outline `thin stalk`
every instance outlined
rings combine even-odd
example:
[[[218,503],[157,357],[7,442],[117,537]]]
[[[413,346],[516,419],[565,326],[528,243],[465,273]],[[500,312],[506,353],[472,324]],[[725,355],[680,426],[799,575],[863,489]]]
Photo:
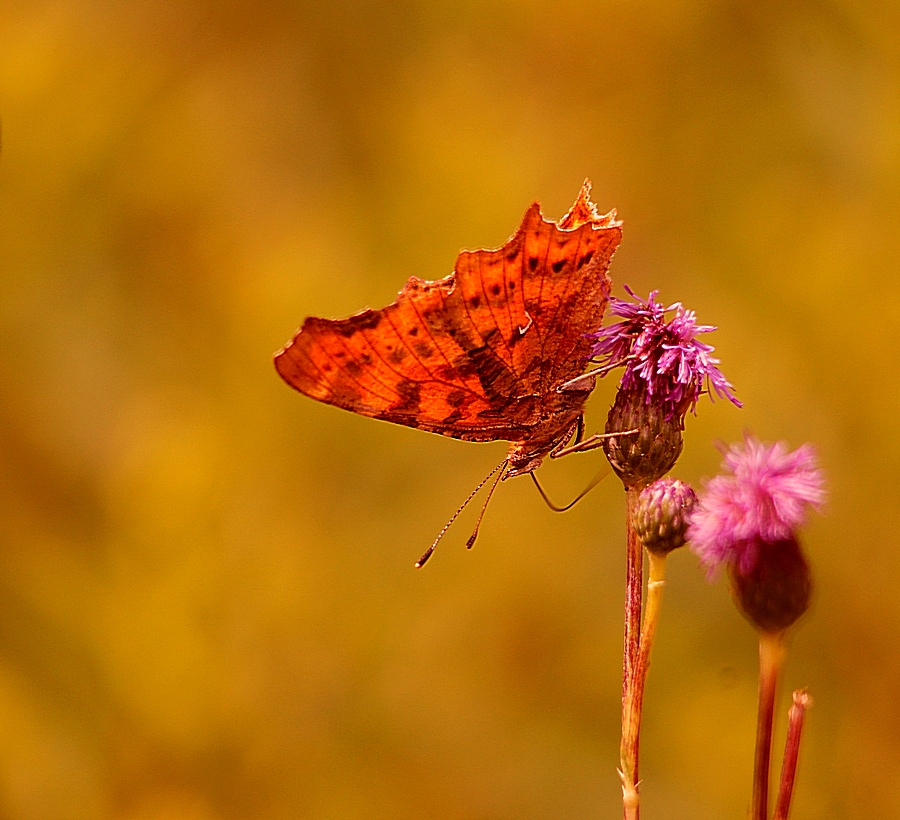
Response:
[[[642,688],[649,668],[651,652],[659,617],[663,595],[666,583],[665,577],[667,553],[660,553],[648,551],[649,561],[649,575],[647,589],[647,597],[641,632],[639,662],[637,673],[641,681]]]
[[[622,715],[622,732],[620,748],[620,773],[623,791],[623,815],[626,820],[639,820],[638,768],[639,748],[640,704],[636,699],[636,673],[639,663],[640,650],[643,579],[643,546],[634,526],[635,509],[639,493],[639,489],[626,489],[626,584],[624,630]]]
[[[789,713],[789,723],[781,774],[779,791],[773,820],[787,820],[789,813],[798,760],[803,724],[806,710],[811,704],[812,700],[805,690],[795,690],[793,694],[793,704]]]
[[[783,663],[785,652],[783,633],[761,632],[759,640],[759,694],[757,731],[751,816],[752,820],[767,820],[768,814],[769,779],[775,698],[778,680]]]
[[[666,554],[662,553],[648,552],[649,562],[649,573],[646,598],[640,635],[638,657],[632,680],[632,685],[627,707],[628,713],[627,718],[623,723],[623,759],[638,761],[643,701],[652,648],[659,617],[665,584]],[[635,808],[630,816],[627,803],[625,817],[637,817],[639,813],[639,796],[636,782],[631,804]],[[638,774],[635,770],[635,781]]]

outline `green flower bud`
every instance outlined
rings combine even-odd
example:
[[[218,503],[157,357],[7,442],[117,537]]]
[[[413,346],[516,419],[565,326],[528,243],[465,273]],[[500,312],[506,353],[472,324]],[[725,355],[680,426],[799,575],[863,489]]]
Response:
[[[646,549],[656,553],[664,554],[684,545],[690,517],[696,502],[696,494],[689,484],[677,479],[669,478],[662,478],[643,489],[639,495],[635,511],[634,526]]]

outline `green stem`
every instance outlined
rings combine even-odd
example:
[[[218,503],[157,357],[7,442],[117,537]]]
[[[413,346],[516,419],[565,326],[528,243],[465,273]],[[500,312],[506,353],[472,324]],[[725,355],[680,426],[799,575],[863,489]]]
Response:
[[[752,805],[751,816],[752,820],[768,820],[769,777],[775,698],[777,685],[785,654],[785,647],[782,633],[761,632],[759,640],[759,691],[758,716]]]

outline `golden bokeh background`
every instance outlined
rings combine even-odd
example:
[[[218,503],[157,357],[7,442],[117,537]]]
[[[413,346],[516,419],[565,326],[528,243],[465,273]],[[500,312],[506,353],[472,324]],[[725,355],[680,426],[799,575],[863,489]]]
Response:
[[[600,209],[618,208],[626,233],[611,270],[615,283],[695,308],[746,408],[704,402],[687,424],[686,448],[675,474],[699,485],[719,468],[714,442],[752,431],[765,440],[814,441],[828,474],[830,506],[804,533],[817,581],[816,606],[795,632],[778,714],[781,743],[790,688],[808,685],[812,695],[793,818],[896,818],[900,802],[900,622],[897,537],[900,166],[900,6],[882,2],[584,2],[360,0],[144,2],[29,0],[0,8],[0,271],[0,368],[0,819],[278,818],[517,820],[620,816],[617,776],[623,565],[623,492],[612,477],[563,517],[546,510],[527,480],[509,481],[497,492],[472,553],[463,548],[477,511],[467,510],[425,571],[411,566],[465,495],[504,454],[504,444],[467,444],[354,416],[304,399],[278,380],[270,360],[305,315],[341,316],[390,302],[408,276],[444,277],[460,248],[501,245],[535,198],[552,219],[563,215],[587,175]],[[672,820],[743,817],[748,806],[755,717],[755,641],[720,584],[708,584],[691,553],[675,554],[648,690],[642,753],[644,816]],[[547,489],[560,500],[573,496],[604,464],[597,452],[542,467]],[[589,406],[588,429],[601,427],[615,384],[600,384]]]

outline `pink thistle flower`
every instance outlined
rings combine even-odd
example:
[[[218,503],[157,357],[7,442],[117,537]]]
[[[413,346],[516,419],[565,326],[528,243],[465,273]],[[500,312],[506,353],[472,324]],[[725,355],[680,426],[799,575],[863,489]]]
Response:
[[[593,358],[606,371],[621,365],[625,367],[621,382],[621,390],[642,394],[647,404],[655,401],[661,403],[667,419],[682,419],[688,407],[695,413],[698,399],[703,393],[729,399],[737,408],[743,405],[733,394],[733,388],[718,368],[719,360],[710,355],[715,348],[697,339],[700,334],[714,331],[716,327],[697,324],[695,312],[687,310],[678,302],[667,307],[656,301],[657,291],[652,291],[646,301],[637,296],[627,285],[626,290],[635,302],[613,297],[609,300],[610,313],[624,320],[590,335],[595,339]],[[673,311],[675,315],[668,322],[665,315]]]
[[[765,444],[748,435],[742,445],[734,445],[724,451],[723,473],[708,482],[692,517],[689,534],[692,549],[712,574],[724,563],[733,566],[744,575],[751,570],[757,559],[760,542],[769,544],[794,538],[797,530],[804,523],[809,508],[820,509],[825,499],[823,473],[818,467],[814,449],[808,444],[790,452],[783,442]]]

